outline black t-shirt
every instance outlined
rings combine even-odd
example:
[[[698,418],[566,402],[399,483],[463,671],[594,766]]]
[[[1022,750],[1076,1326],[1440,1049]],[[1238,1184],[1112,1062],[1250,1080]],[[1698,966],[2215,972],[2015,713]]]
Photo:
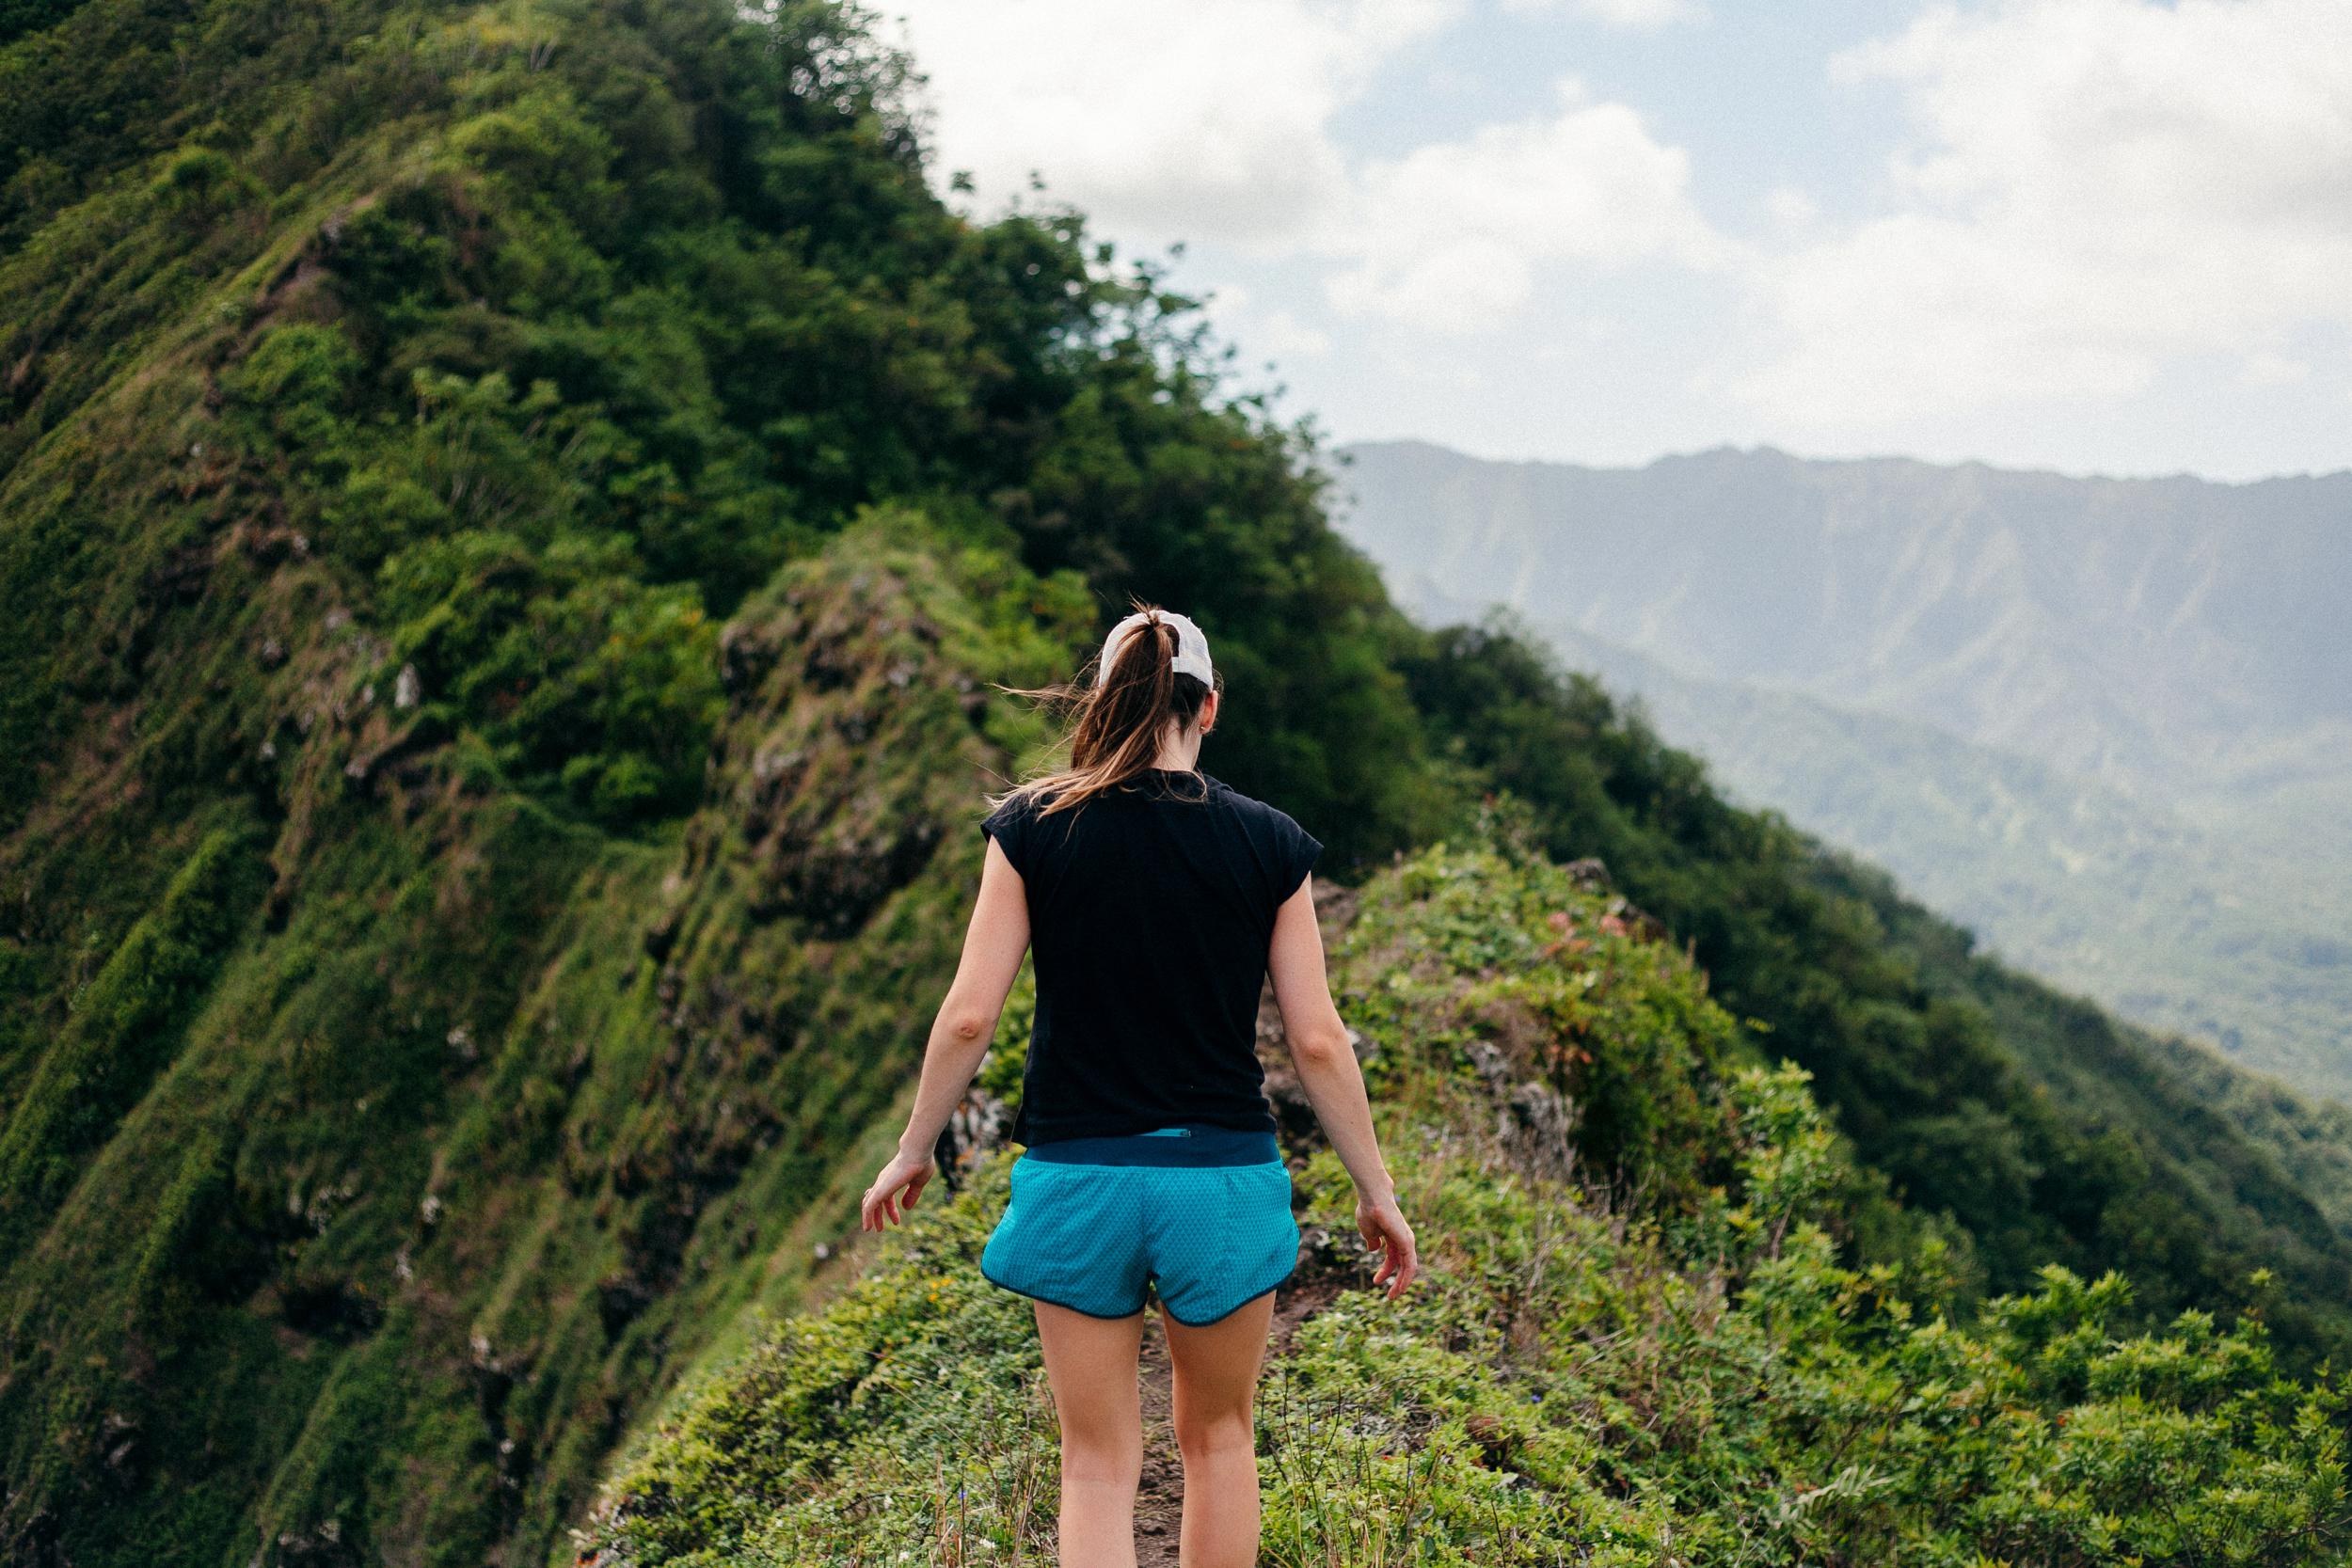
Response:
[[[1288,816],[1202,773],[1155,768],[1077,807],[1045,816],[1018,800],[1000,806],[982,822],[1025,883],[1037,997],[1022,1102],[1009,1136],[1029,1146],[1074,1137],[1125,1135],[1185,1120],[1266,1132],[1275,1128],[1254,1048],[1256,1017],[1277,911],[1305,879],[1323,846]]]

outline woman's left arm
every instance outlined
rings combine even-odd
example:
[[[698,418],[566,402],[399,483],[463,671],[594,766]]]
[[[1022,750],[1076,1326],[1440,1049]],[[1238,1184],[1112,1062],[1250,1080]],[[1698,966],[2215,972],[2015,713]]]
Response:
[[[985,1057],[1030,938],[1025,885],[994,837],[989,837],[980,885],[956,975],[930,1030],[914,1107],[895,1155],[865,1195],[862,1204],[862,1230],[877,1230],[902,1218],[902,1210],[913,1205],[933,1172],[935,1144]]]

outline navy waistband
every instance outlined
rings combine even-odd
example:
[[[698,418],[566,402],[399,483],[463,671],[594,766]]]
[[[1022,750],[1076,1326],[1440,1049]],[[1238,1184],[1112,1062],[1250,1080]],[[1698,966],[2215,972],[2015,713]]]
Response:
[[[1241,1165],[1279,1162],[1281,1154],[1274,1132],[1188,1123],[1129,1135],[1059,1139],[1028,1147],[1024,1157],[1040,1163],[1116,1165],[1207,1166]]]

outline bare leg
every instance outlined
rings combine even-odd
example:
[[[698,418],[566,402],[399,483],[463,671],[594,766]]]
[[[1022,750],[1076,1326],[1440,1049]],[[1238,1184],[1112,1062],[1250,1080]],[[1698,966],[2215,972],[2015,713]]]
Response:
[[[1172,1415],[1185,1476],[1179,1555],[1184,1568],[1250,1568],[1257,1562],[1260,1530],[1260,1490],[1254,1446],[1253,1398],[1271,1323],[1274,1295],[1269,1291],[1212,1324],[1190,1328],[1162,1314],[1172,1365]]]
[[[1034,1303],[1036,1319],[1061,1433],[1061,1496],[1058,1532],[1060,1568],[1135,1568],[1134,1509],[1142,1459],[1141,1417],[1137,1377],[1143,1314],[1107,1321],[1041,1301]]]

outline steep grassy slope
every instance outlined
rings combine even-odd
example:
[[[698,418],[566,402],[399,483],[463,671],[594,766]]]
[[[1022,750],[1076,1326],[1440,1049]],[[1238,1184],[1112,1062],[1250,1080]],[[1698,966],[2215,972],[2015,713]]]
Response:
[[[890,549],[865,530],[784,575],[730,623],[728,715],[717,733],[709,804],[675,833],[641,845],[608,840],[467,779],[465,758],[416,764],[342,809],[357,817],[333,856],[308,856],[282,930],[248,926],[153,1078],[97,1136],[68,1137],[42,1110],[61,1102],[85,1129],[108,1102],[54,1086],[66,1044],[51,1049],[9,1127],[9,1152],[42,1148],[54,1171],[97,1145],[76,1180],[10,1179],[12,1232],[37,1227],[8,1273],[9,1378],[0,1406],[16,1497],[44,1502],[12,1523],[67,1561],[144,1553],[205,1561],[274,1542],[279,1554],[478,1561],[513,1535],[542,1552],[616,1425],[748,1300],[790,1301],[804,1250],[794,1230],[855,1132],[888,1103],[915,1037],[897,998],[939,985],[975,854],[960,806],[1008,753],[974,726],[987,715],[966,668],[1000,668],[928,555]],[[213,839],[92,986],[158,967],[156,927],[183,926]]]
[[[1674,948],[1642,938],[1617,899],[1549,865],[1467,847],[1415,857],[1328,911],[1335,984],[1361,1031],[1392,1162],[1423,1240],[1428,1274],[1400,1305],[1369,1289],[1346,1178],[1327,1148],[1291,1145],[1304,1244],[1299,1279],[1278,1296],[1278,1340],[1258,1412],[1269,1564],[1883,1564],[2317,1563],[2336,1560],[2352,1531],[2340,1389],[2304,1391],[2279,1378],[2258,1317],[2223,1327],[2195,1312],[2144,1337],[2119,1332],[2127,1286],[2055,1270],[1965,1330],[1907,1307],[1916,1276],[1838,1268],[1831,1236],[1851,1172],[1795,1071],[1767,1072],[1726,1047],[1736,1031]],[[1004,1198],[1006,1154],[976,1147],[966,1192],[865,1254],[865,1268],[820,1309],[777,1324],[739,1362],[691,1388],[615,1474],[582,1558],[599,1566],[1051,1562],[1056,1439],[1026,1303],[980,1280],[974,1259]],[[1147,1566],[1175,1561],[1165,1400],[1152,1399],[1159,1419],[1138,1510]]]
[[[1692,764],[1517,646],[1418,633],[1324,521],[1311,444],[1222,382],[1186,304],[1095,250],[1070,214],[966,223],[937,201],[898,95],[903,68],[834,6],[418,5],[89,0],[0,48],[0,1558],[46,1564],[525,1563],[560,1552],[606,1451],[686,1369],[725,1349],[749,1306],[792,1307],[841,1183],[855,1185],[947,975],[977,854],[977,797],[1045,740],[988,687],[1067,673],[1132,591],[1185,607],[1215,638],[1233,698],[1211,766],[1315,824],[1340,879],[1449,831],[1506,784],[1553,848],[1603,854],[1719,971],[1739,1028],[1807,1061],[1872,1162],[1846,1196],[1856,1259],[1915,1259],[1940,1237],[1963,1253],[1955,1303],[2028,1281],[2048,1259],[2133,1268],[2150,1309],[2246,1304],[2255,1265],[2277,1270],[2280,1355],[2301,1365],[2345,1342],[2341,1241],[2217,1130],[2212,1169],[2094,1161],[2137,1141],[2015,1090],[2015,1054],[1982,1013],[1938,998],[1861,895],[1836,892],[1804,841],[1716,801]],[[1978,1176],[2032,1166],[2021,1193]]]
[[[2054,1259],[2089,1275],[2123,1267],[2157,1309],[2248,1301],[2250,1271],[2272,1266],[2293,1280],[2274,1322],[2287,1344],[2314,1347],[2333,1340],[2346,1274],[2342,1235],[2296,1172],[2323,1173],[2329,1163],[2309,1148],[2262,1143],[2197,1102],[2160,1049],[2096,1010],[1975,956],[1970,935],[1901,895],[1883,873],[1820,847],[1775,815],[1733,809],[1709,787],[1703,763],[1661,745],[1645,723],[1626,721],[1589,677],[1563,677],[1544,650],[1486,626],[1440,629],[1428,655],[1405,664],[1414,693],[1447,750],[1530,803],[1538,839],[1557,858],[1598,854],[1631,895],[1690,942],[1724,1005],[1781,1053],[1804,1066],[1862,1157],[1918,1217],[1942,1217],[1964,1239],[1963,1291],[2016,1291]],[[2256,1104],[2276,1094],[2208,1056],[2189,1081]]]
[[[1620,697],[1639,700],[1663,737],[1708,758],[1712,777],[1742,803],[1779,810],[1803,829],[1889,868],[1916,897],[1972,929],[2013,963],[2153,1030],[2203,1041],[2238,1066],[2282,1079],[2313,1097],[2352,1094],[2352,1054],[2344,1050],[2344,1019],[2352,1010],[2352,972],[2333,888],[2352,855],[2326,840],[2324,826],[2343,815],[2319,800],[2249,808],[2236,819],[2199,822],[2145,797],[2065,775],[2036,760],[1966,741],[1932,725],[1734,681],[1699,680],[1558,624],[1526,623],[1572,667],[1595,673]],[[1426,625],[1477,619],[1483,608],[1407,591],[1406,601]]]

